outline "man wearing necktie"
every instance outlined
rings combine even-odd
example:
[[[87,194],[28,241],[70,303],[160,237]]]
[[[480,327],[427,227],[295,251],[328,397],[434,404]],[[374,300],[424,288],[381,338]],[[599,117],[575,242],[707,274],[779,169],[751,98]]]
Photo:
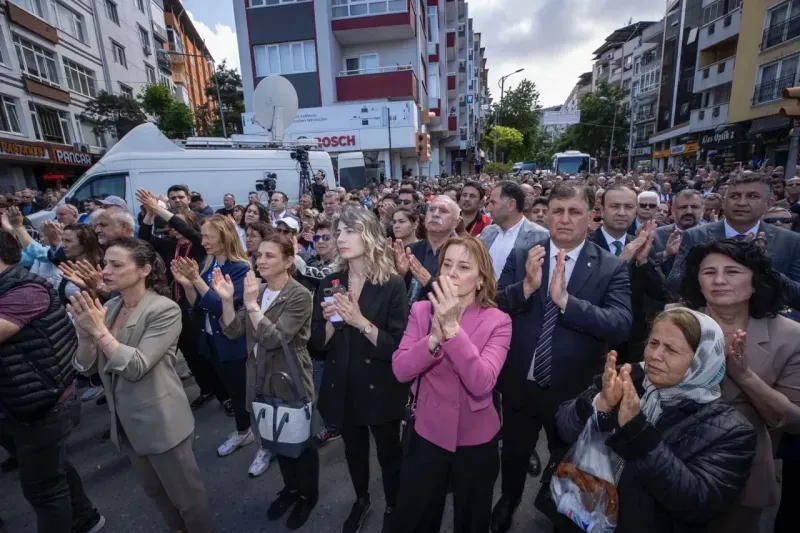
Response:
[[[629,273],[627,264],[586,239],[588,224],[593,212],[594,196],[585,185],[569,181],[557,182],[548,198],[548,226],[552,235],[529,249],[516,248],[512,251],[498,284],[498,306],[512,316],[513,330],[509,354],[498,379],[497,388],[503,397],[503,446],[501,458],[502,494],[492,513],[492,531],[503,533],[510,528],[514,513],[522,498],[529,458],[536,445],[540,430],[544,427],[551,452],[563,448],[555,427],[555,414],[560,404],[578,395],[602,369],[609,344],[620,344],[628,338],[632,322]],[[542,477],[548,476],[549,466]]]
[[[635,237],[625,232],[636,216],[637,202],[636,192],[627,185],[615,184],[606,190],[601,200],[603,220],[603,225],[587,238],[604,250],[617,256],[629,265],[631,285],[631,303],[633,322],[629,339],[621,345],[611,347],[618,352],[618,364],[635,363],[642,360],[644,345],[649,333],[649,324],[657,312],[663,309],[665,303],[673,299],[666,286],[665,276],[654,260],[654,242],[657,228],[654,221],[646,222]]]

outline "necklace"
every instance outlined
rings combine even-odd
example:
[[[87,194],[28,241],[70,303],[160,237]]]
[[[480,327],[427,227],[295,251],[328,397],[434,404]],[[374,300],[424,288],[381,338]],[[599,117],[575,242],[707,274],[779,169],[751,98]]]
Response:
[[[361,291],[363,288],[364,283],[363,279],[357,290],[356,289],[356,285],[353,280],[352,270],[348,269],[348,283],[349,291],[351,295],[351,301],[356,302],[358,301]]]

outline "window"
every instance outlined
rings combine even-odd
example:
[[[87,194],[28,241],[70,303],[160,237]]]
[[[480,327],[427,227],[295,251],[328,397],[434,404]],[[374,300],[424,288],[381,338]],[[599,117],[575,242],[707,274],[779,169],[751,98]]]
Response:
[[[145,0],[136,0],[137,7],[141,13],[145,13]]]
[[[171,25],[167,25],[167,33],[170,51],[176,52],[181,54],[184,52],[180,35]]]
[[[722,17],[739,7],[741,3],[741,0],[718,0],[718,1],[706,6],[703,10],[702,15],[702,25],[705,25]]]
[[[153,84],[157,83],[156,77],[156,73],[154,67],[145,62],[144,65],[148,84]]]
[[[440,75],[438,69],[433,69],[428,72],[428,82],[427,87],[429,95],[429,98],[438,99],[440,98]]]
[[[15,101],[13,98],[5,95],[0,95],[0,131],[16,133],[21,133],[21,129]]]
[[[87,34],[83,17],[55,0],[50,0],[50,7],[54,21],[54,25],[66,33],[83,42],[87,42]]]
[[[251,0],[250,7],[265,7],[276,6],[284,4],[289,4],[312,1],[310,0]]]
[[[760,68],[758,79],[758,84],[755,88],[753,100],[753,104],[758,104],[777,100],[782,98],[782,92],[784,88],[793,87],[797,79],[798,67],[800,60],[800,56],[795,55],[776,62],[764,65]]]
[[[159,83],[167,87],[171,87],[171,77],[170,73],[166,73],[163,71],[159,70]]]
[[[64,66],[68,85],[70,90],[86,96],[92,97],[96,97],[96,84],[95,75],[93,71],[85,68],[66,58],[63,58]]]
[[[145,55],[149,55],[152,53],[150,37],[149,32],[145,29],[140,26],[138,27],[139,33],[139,38],[142,45]]]
[[[428,6],[427,11],[428,42],[434,44],[439,43],[439,33],[438,10],[438,6]]]
[[[113,22],[118,25],[120,25],[119,17],[116,3],[111,0],[105,0],[105,9],[107,17]]]
[[[773,8],[767,12],[766,28],[764,31],[762,39],[762,49],[773,47],[786,41],[800,36],[800,0],[791,0],[783,3]]]
[[[44,2],[41,0],[10,0],[10,1],[28,12],[33,14],[42,19],[46,19],[46,15],[44,6]]]
[[[93,122],[79,119],[80,133],[82,142],[91,146],[106,147],[106,143],[104,135],[98,135],[94,130],[95,125]]]
[[[119,84],[120,88],[120,94],[125,97],[132,99],[134,98],[134,95],[133,90],[131,87],[124,84],[120,82]]]
[[[14,34],[13,39],[14,44],[21,68],[25,74],[36,79],[58,85],[59,83],[58,70],[55,59],[55,54]]]
[[[304,42],[285,43],[270,45],[254,46],[254,52],[256,67],[256,77],[280,74],[294,74],[308,72],[316,72],[316,53],[314,41],[302,41]]]
[[[356,57],[345,58],[345,75],[352,75],[376,73],[378,70],[378,54],[364,54]]]
[[[112,53],[114,62],[119,64],[126,68],[127,68],[127,63],[125,51],[125,48],[121,45],[111,40]]]
[[[29,102],[29,108],[34,129],[35,139],[62,144],[72,144],[73,136],[69,113]]]
[[[76,206],[81,206],[85,200],[92,198],[105,198],[109,196],[117,196],[121,198],[126,198],[126,189],[127,173],[116,173],[118,174],[95,175],[82,182],[81,185],[71,191],[65,201]]]
[[[409,9],[407,0],[332,0],[332,19],[377,15],[392,13],[405,12]]]

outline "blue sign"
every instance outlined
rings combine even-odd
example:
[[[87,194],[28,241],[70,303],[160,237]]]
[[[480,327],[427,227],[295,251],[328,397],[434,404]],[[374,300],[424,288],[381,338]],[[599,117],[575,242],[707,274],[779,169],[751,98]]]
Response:
[[[466,103],[469,104],[473,104],[473,96],[474,95],[470,94],[466,96]]]

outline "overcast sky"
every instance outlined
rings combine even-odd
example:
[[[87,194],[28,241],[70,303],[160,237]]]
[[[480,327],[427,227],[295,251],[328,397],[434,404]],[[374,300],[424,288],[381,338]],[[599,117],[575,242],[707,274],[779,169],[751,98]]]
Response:
[[[509,79],[506,83],[507,90],[526,77],[535,82],[541,94],[540,103],[545,107],[564,103],[580,74],[591,69],[592,52],[616,29],[627,25],[628,21],[661,20],[666,6],[666,0],[473,0],[469,3],[469,14],[474,20],[474,30],[482,33],[482,44],[486,49],[490,91],[499,100],[500,92],[498,85],[500,77],[520,68],[525,68],[524,72]],[[197,28],[217,62],[226,59],[230,65],[238,67],[239,61],[232,4],[232,0],[183,0],[184,6],[194,19]]]

